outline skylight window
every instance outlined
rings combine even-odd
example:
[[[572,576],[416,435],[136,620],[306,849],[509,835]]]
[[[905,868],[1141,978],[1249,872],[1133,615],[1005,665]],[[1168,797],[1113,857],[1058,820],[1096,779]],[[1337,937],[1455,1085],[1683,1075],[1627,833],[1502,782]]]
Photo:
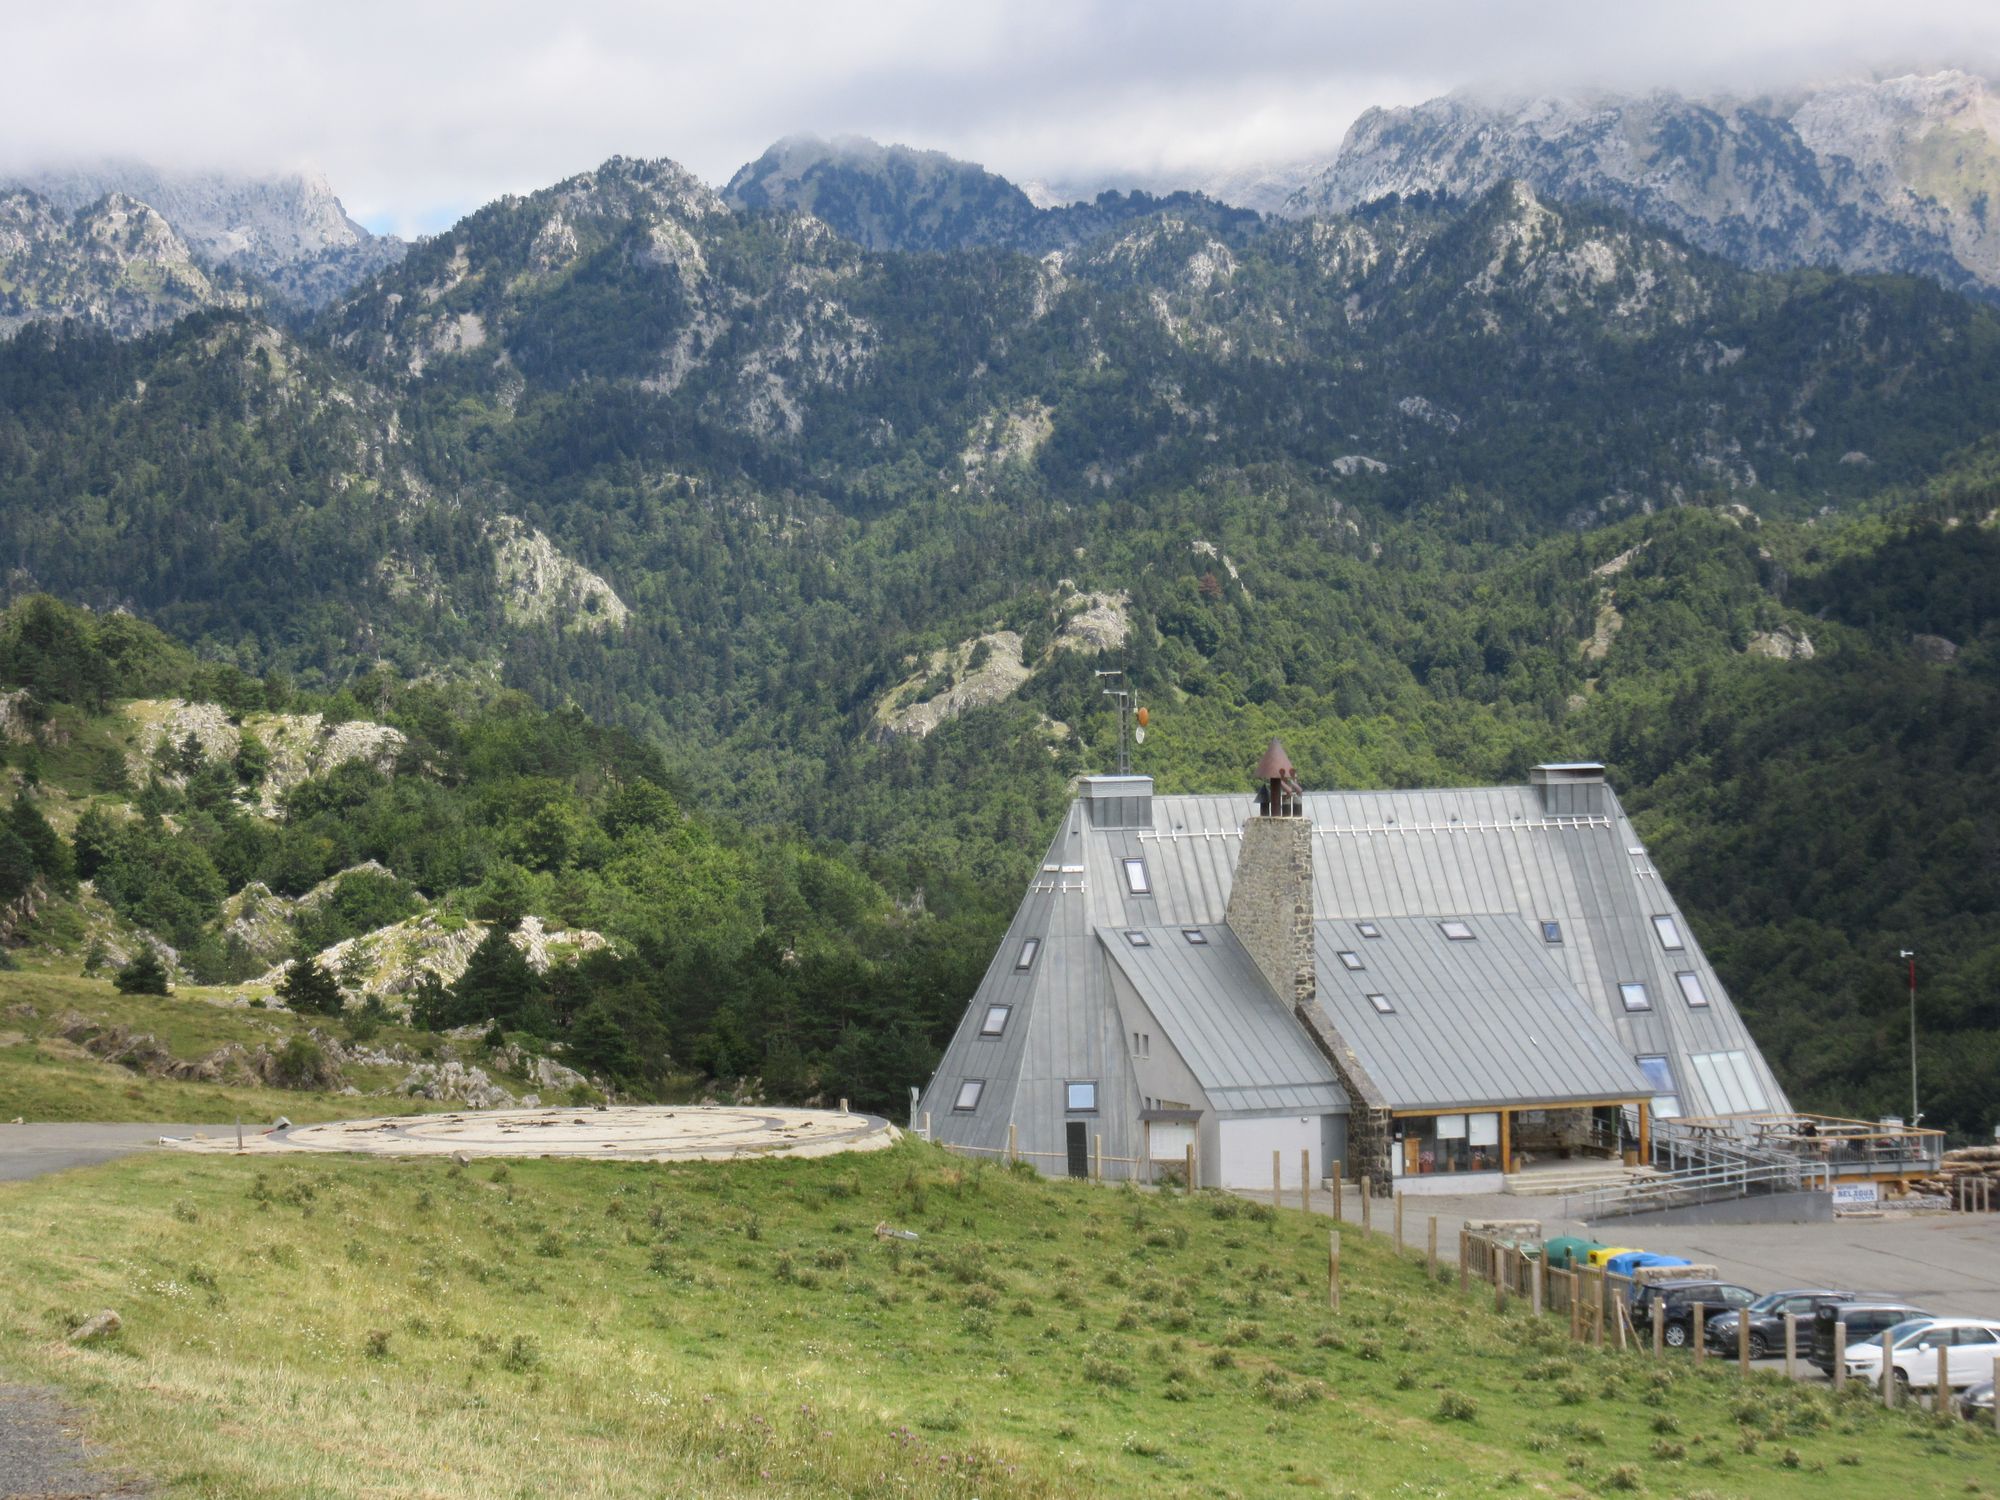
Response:
[[[1625,1010],[1629,1012],[1643,1012],[1652,1010],[1650,998],[1646,985],[1642,982],[1626,982],[1619,985],[1620,994]]]
[[[1040,942],[1040,938],[1029,938],[1023,941],[1017,961],[1014,967],[1017,972],[1025,971],[1031,968],[1038,953]]]
[[[986,1037],[998,1037],[1003,1034],[1011,1013],[1012,1006],[1006,1005],[991,1005],[987,1010],[981,1028],[980,1035]]]
[[[1359,922],[1355,925],[1359,934],[1363,939],[1378,939],[1382,936],[1379,926],[1372,922]]]
[[[1563,943],[1563,936],[1561,922],[1553,920],[1545,920],[1540,923],[1543,938],[1546,944],[1559,945]]]
[[[1136,896],[1151,894],[1150,880],[1144,859],[1140,857],[1129,857],[1122,861],[1125,879],[1129,893]]]
[[[1693,1008],[1707,1008],[1710,1003],[1698,973],[1691,971],[1681,971],[1676,974],[1676,978],[1687,1004]]]
[[[1664,1055],[1643,1055],[1635,1058],[1648,1084],[1655,1091],[1650,1106],[1655,1117],[1664,1119],[1678,1117],[1681,1112],[1677,1088],[1669,1061]]]
[[[985,1082],[983,1079],[966,1079],[961,1082],[953,1107],[957,1112],[970,1112],[976,1110],[980,1102]]]
[[[1663,948],[1669,951],[1682,950],[1684,944],[1675,919],[1671,915],[1662,914],[1653,916],[1652,921]]]
[[[1097,1084],[1093,1081],[1069,1082],[1066,1087],[1066,1107],[1068,1112],[1094,1112],[1097,1107]]]
[[[1377,1012],[1386,1015],[1395,1013],[1395,1007],[1388,997],[1382,994],[1369,994],[1367,998]]]
[[[1338,952],[1338,957],[1345,968],[1351,971],[1361,971],[1365,967],[1358,953],[1350,950],[1343,950]]]
[[[1467,923],[1457,920],[1447,920],[1439,923],[1440,932],[1450,941],[1475,941],[1475,935]]]
[[[1132,946],[1139,948],[1146,948],[1152,946],[1150,938],[1144,931],[1136,930],[1128,930],[1125,935]]]
[[[1208,944],[1208,940],[1204,931],[1194,928],[1182,929],[1182,935],[1188,944],[1196,946],[1204,946]]]

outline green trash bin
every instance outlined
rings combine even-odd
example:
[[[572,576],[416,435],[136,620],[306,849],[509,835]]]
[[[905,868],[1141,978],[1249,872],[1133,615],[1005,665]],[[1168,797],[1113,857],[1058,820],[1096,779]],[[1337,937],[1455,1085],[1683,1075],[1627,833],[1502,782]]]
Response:
[[[1606,1248],[1603,1243],[1581,1237],[1557,1237],[1545,1242],[1546,1265],[1551,1270],[1571,1270],[1586,1263],[1590,1251]]]

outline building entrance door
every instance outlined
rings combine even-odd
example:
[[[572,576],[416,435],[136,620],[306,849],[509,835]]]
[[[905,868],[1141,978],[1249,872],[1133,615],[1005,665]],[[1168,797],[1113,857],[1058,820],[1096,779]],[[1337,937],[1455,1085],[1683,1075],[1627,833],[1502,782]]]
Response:
[[[1087,1121],[1069,1121],[1066,1128],[1067,1138],[1067,1157],[1068,1175],[1074,1178],[1087,1178],[1089,1173]]]

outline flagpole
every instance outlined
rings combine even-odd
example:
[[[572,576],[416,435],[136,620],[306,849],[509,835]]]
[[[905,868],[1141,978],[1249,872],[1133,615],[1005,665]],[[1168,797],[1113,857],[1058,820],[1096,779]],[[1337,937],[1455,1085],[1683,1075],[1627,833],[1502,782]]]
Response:
[[[1919,1124],[1918,1098],[1917,1041],[1916,982],[1915,950],[1899,950],[1899,956],[1908,960],[1908,987],[1909,991],[1911,1094],[1910,1128],[1914,1131]]]

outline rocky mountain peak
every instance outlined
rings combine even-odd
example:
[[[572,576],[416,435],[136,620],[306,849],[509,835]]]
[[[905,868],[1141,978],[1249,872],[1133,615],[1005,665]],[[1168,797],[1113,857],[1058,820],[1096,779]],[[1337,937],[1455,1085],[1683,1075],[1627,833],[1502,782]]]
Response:
[[[165,221],[204,267],[242,272],[261,282],[280,298],[311,307],[324,306],[360,280],[399,259],[406,248],[399,239],[373,235],[349,216],[326,178],[314,169],[257,176],[214,171],[175,172],[130,160],[105,160],[39,167],[12,174],[0,182],[29,189],[61,211],[76,213],[115,194],[146,204]]]
[[[1354,123],[1335,158],[1286,202],[1289,214],[1334,213],[1396,195],[1435,194],[1468,199],[1515,178],[1558,200],[1603,202],[1674,230],[1703,248],[1759,270],[1827,264],[1849,270],[1911,272],[1990,295],[2000,290],[2000,223],[1987,230],[1988,206],[2000,188],[2000,109],[1984,81],[1965,72],[1950,72],[1828,84],[1780,99],[1689,98],[1665,89],[1642,94],[1578,93],[1494,98],[1463,91],[1412,107],[1369,109]]]

